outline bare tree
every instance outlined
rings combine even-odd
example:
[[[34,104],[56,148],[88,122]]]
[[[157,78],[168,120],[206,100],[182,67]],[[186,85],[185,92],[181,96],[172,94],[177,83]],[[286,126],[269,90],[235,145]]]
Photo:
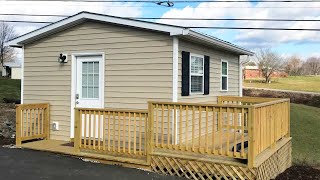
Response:
[[[311,57],[307,59],[306,64],[307,72],[308,70],[311,74],[312,75],[318,75],[320,72],[320,58],[318,57],[319,58],[315,57]]]
[[[3,66],[3,63],[8,61],[12,61],[15,55],[14,50],[14,49],[6,45],[6,42],[16,37],[16,35],[14,31],[14,27],[10,25],[3,22],[0,22],[0,65]]]
[[[262,75],[265,79],[265,82],[268,83],[271,79],[271,75],[275,72],[281,69],[283,60],[282,57],[275,52],[270,49],[259,49],[255,54],[254,58],[258,65],[258,66],[262,73]]]
[[[288,58],[284,64],[284,68],[285,72],[292,76],[298,76],[302,74],[302,69],[303,71],[302,67],[303,63],[300,57],[296,56],[292,56]]]

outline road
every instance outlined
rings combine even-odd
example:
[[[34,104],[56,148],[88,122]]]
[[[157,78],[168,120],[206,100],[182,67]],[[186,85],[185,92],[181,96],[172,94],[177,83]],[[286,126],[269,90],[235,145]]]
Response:
[[[154,173],[136,169],[126,168],[119,166],[101,164],[86,162],[80,159],[62,155],[52,153],[37,151],[22,149],[13,149],[0,147],[0,179],[7,180],[46,180],[177,180],[182,178],[169,176],[165,176]]]

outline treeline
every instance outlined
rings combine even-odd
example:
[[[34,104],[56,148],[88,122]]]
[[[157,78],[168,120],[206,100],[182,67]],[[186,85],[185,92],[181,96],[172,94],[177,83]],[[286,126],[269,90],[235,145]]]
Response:
[[[291,76],[295,76],[312,75],[320,75],[320,57],[310,57],[305,60],[297,56],[292,56],[290,57],[285,59],[283,64],[283,68],[286,73]]]

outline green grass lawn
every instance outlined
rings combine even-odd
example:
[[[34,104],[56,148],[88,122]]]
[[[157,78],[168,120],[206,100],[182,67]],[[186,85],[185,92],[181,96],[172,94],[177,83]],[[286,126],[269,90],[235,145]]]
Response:
[[[20,80],[14,80],[2,77],[0,77],[0,102],[3,102],[3,98],[8,98],[19,99],[20,97]]]
[[[290,90],[301,91],[316,92],[320,92],[320,76],[290,76],[286,78],[272,78],[272,83],[267,84],[262,82],[262,79],[256,80],[258,79],[246,80],[244,82],[244,87],[249,87],[266,88],[277,89]]]
[[[313,107],[297,104],[291,104],[291,135],[293,139],[293,150],[292,154],[293,156],[293,163],[298,164],[317,166],[320,166],[320,108]]]

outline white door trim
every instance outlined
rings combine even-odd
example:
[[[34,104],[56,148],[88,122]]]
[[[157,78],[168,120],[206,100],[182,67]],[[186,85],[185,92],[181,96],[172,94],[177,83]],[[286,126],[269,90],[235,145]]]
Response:
[[[102,56],[101,67],[102,65],[102,72],[101,81],[103,82],[101,88],[101,103],[102,107],[100,108],[104,108],[104,97],[105,77],[105,53],[103,52],[88,52],[84,53],[72,53],[71,56],[71,99],[71,103],[70,107],[71,107],[70,111],[71,113],[70,118],[71,116],[70,122],[71,126],[70,127],[70,138],[73,138],[74,136],[74,110],[76,101],[75,100],[76,89],[77,85],[76,81],[77,77],[77,63],[76,61],[78,56]]]

